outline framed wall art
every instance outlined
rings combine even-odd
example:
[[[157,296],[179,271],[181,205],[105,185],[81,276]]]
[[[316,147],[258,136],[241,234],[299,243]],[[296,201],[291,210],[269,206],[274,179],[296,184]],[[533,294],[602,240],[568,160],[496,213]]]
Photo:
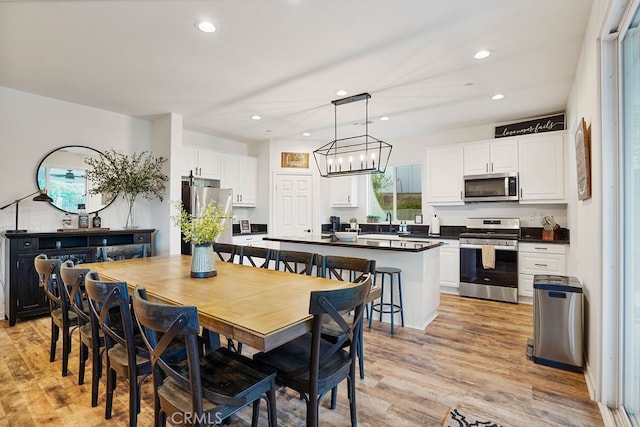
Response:
[[[246,234],[251,233],[251,228],[250,221],[247,219],[241,219],[240,222],[240,230],[241,234]]]
[[[309,168],[309,153],[293,152],[281,152],[281,168]]]
[[[590,126],[587,128],[584,118],[581,118],[576,126],[575,135],[575,144],[576,162],[577,180],[578,200],[585,200],[591,198],[591,161]]]

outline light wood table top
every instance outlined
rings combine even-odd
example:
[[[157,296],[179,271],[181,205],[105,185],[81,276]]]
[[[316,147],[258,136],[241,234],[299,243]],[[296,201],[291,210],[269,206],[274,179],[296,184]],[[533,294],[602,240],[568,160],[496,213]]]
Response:
[[[125,281],[132,290],[137,285],[146,289],[150,298],[174,305],[197,306],[201,326],[262,351],[268,351],[301,335],[310,330],[311,318],[308,312],[311,291],[352,287],[351,283],[222,262],[216,262],[217,276],[210,278],[190,278],[191,257],[182,255],[167,256],[142,258],[118,261],[86,264],[81,266],[98,272],[102,280]]]

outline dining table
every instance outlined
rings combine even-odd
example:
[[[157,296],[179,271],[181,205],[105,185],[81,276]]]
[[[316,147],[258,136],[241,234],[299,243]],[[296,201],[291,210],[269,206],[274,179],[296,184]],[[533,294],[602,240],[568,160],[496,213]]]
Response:
[[[172,305],[197,307],[200,326],[261,351],[268,351],[294,339],[310,330],[312,317],[309,313],[310,292],[350,287],[352,283],[220,261],[216,263],[217,276],[206,278],[190,278],[191,256],[183,255],[168,255],[84,264],[82,268],[88,268],[98,273],[101,280],[126,282],[131,291],[137,286],[146,289],[149,299]]]

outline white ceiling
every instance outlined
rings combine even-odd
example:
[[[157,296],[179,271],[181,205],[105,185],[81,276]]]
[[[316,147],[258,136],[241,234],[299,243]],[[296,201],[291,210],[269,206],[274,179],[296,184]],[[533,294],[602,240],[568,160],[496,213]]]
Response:
[[[303,139],[302,132],[311,132],[310,140],[327,141],[333,138],[335,90],[346,89],[351,96],[365,91],[373,95],[369,102],[369,135],[392,142],[399,137],[454,128],[508,122],[563,111],[570,91],[592,0],[270,0],[156,1],[135,0],[131,1],[0,1],[0,85],[137,117],[150,117],[169,112],[182,114],[185,128],[244,142],[284,138]],[[364,101],[338,107],[339,137],[362,133],[365,114]],[[194,22],[206,18],[217,24],[218,32],[207,34],[196,30]],[[493,50],[489,58],[477,61],[472,55],[480,48]],[[502,101],[490,100],[497,91],[506,95]],[[391,118],[386,123],[377,120],[385,114]],[[261,121],[250,120],[252,114],[263,116]]]

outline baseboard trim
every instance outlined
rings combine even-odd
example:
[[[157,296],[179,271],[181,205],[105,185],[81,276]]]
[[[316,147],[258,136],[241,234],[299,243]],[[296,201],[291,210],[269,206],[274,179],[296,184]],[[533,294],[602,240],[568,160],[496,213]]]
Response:
[[[618,408],[610,408],[605,405],[601,403],[598,403],[599,408],[602,416],[605,427],[628,427],[632,425],[625,411],[622,407]]]

